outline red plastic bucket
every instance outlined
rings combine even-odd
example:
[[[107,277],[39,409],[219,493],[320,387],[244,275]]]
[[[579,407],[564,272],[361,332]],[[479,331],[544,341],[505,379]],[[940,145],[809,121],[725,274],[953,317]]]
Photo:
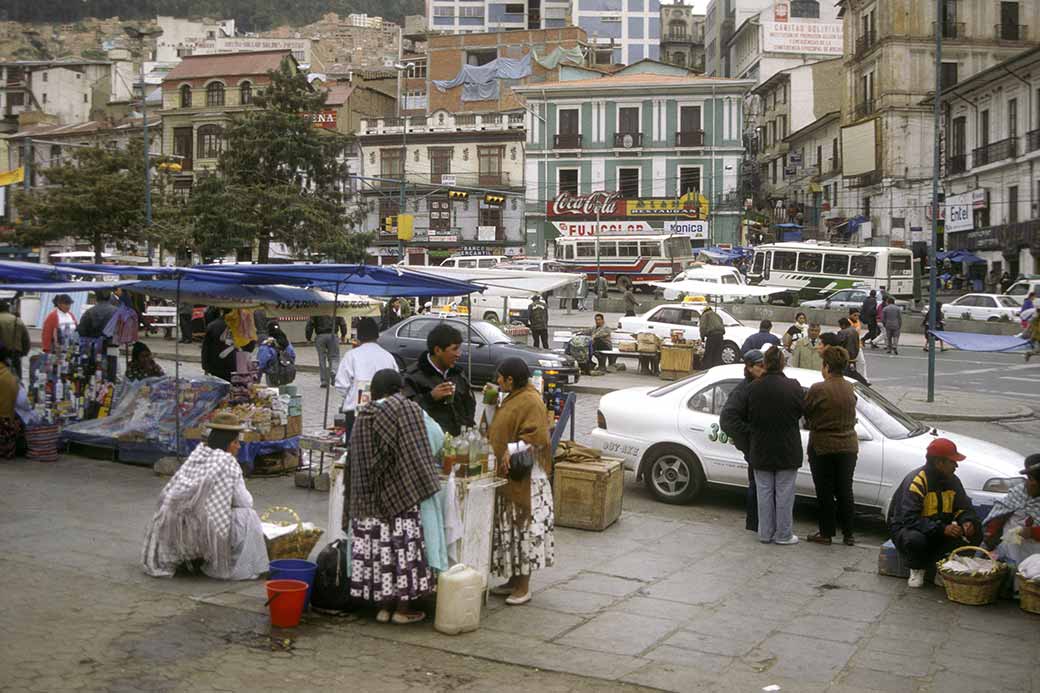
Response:
[[[308,590],[308,585],[305,581],[287,579],[267,580],[266,585],[268,597],[267,605],[269,606],[272,626],[284,628],[294,627],[299,624]]]

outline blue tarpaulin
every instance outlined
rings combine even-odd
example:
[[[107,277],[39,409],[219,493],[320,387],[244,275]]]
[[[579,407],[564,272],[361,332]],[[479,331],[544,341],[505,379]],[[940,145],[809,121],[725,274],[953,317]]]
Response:
[[[947,259],[955,263],[966,263],[971,264],[984,263],[985,260],[966,250],[954,250],[936,254],[936,259],[941,262]]]
[[[355,264],[317,264],[263,265],[229,264],[201,266],[197,269],[210,269],[239,274],[245,284],[289,284],[314,287],[332,291],[378,297],[407,296],[455,296],[482,292],[484,287],[471,283],[433,274],[436,268],[429,268],[431,273],[405,267]]]
[[[980,352],[1005,352],[1023,350],[1029,346],[1029,341],[1022,339],[1017,336],[993,335],[961,332],[935,331],[935,337],[960,350]]]
[[[240,283],[240,278],[237,274],[219,271],[219,269],[208,269],[204,270],[197,267],[134,266],[127,265],[81,263],[57,263],[56,267],[64,271],[80,273],[95,273],[112,275],[175,279],[179,277],[201,279],[212,282],[219,282]]]
[[[93,272],[75,272],[54,266],[36,263],[15,261],[0,261],[0,281],[16,283],[43,282],[62,282],[69,281],[73,274],[97,274]]]
[[[289,286],[232,284],[223,281],[213,282],[194,279],[180,281],[180,298],[182,302],[204,305],[268,304],[285,309],[315,307],[332,303],[310,289]],[[131,291],[173,300],[177,299],[177,280],[147,280],[133,283],[128,287]]]
[[[109,282],[95,281],[27,281],[15,283],[0,283],[0,289],[14,291],[46,292],[55,294],[64,293],[89,292],[100,290],[109,290],[134,284],[134,280]]]

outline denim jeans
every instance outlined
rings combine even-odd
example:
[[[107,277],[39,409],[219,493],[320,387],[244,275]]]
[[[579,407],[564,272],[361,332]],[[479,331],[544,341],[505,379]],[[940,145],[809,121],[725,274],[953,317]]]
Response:
[[[321,384],[326,386],[334,382],[336,373],[338,366],[339,355],[338,342],[335,333],[320,334],[315,336],[315,343],[318,359],[320,379]]]

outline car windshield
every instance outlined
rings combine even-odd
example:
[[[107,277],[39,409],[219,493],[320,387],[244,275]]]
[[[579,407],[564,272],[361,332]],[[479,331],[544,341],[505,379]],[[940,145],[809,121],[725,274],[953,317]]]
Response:
[[[997,299],[1003,307],[1019,307],[1021,304],[1015,299],[1009,296],[998,296]]]
[[[859,383],[854,383],[853,387],[858,398],[857,413],[864,417],[888,439],[903,439],[926,433],[928,427],[909,416],[874,390]]]
[[[491,323],[483,321],[472,321],[472,330],[490,344],[507,343],[513,342],[503,331]]]
[[[725,311],[720,309],[716,309],[717,312],[722,319],[725,326],[743,326],[743,324],[738,320]]]
[[[680,389],[704,376],[709,371],[704,371],[649,391],[647,394],[652,397],[660,397]]]

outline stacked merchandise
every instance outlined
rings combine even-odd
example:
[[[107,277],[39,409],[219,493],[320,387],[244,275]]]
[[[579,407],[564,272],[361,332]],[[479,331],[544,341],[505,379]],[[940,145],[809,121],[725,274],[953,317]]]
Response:
[[[463,428],[459,436],[446,435],[442,451],[442,470],[444,475],[449,475],[453,472],[457,478],[485,477],[494,474],[496,465],[494,455],[487,437],[487,423],[483,420],[478,428]]]
[[[52,352],[39,354],[30,358],[30,382],[27,394],[38,420],[45,425],[63,425],[80,420],[107,416],[112,406],[114,375],[118,357],[105,355],[103,345],[91,340],[80,340],[73,329],[66,328],[54,339]]]
[[[229,396],[229,401],[234,404],[247,403],[251,401],[251,386],[259,382],[259,375],[257,362],[249,360],[249,370],[245,371],[236,371],[231,374],[231,388]]]
[[[175,378],[167,376],[126,382],[120,387],[115,406],[107,417],[71,424],[65,427],[61,437],[66,441],[116,450],[120,461],[152,463],[162,456],[177,453],[178,422],[181,428],[180,453],[186,455],[195,444],[188,441],[188,432],[199,425],[227,397],[228,385],[221,379],[205,376],[190,380],[181,380],[179,398],[175,397]],[[175,402],[179,399],[179,417]]]

